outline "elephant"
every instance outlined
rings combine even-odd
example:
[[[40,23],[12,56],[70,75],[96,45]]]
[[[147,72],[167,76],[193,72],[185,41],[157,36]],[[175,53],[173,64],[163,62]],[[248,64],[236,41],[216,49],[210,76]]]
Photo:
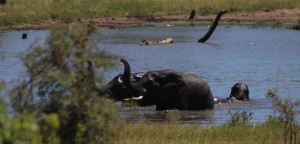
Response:
[[[229,96],[230,97],[224,98],[222,98],[214,97],[214,102],[216,103],[220,103],[235,102],[248,101],[250,100],[249,95],[249,90],[247,85],[243,83],[237,83],[231,88],[231,92]]]
[[[191,74],[186,74],[173,70],[167,69],[165,70],[151,71],[144,73],[142,72],[131,74],[129,63],[125,59],[121,59],[121,62],[123,62],[125,68],[123,74],[120,74],[114,77],[109,83],[99,89],[93,81],[91,81],[91,88],[99,92],[100,96],[106,94],[108,98],[112,99],[116,101],[122,101],[127,99],[131,99],[137,102],[138,105],[141,106],[156,105],[156,110],[168,110],[172,109],[185,110],[193,110],[214,109],[214,102],[213,98],[212,93],[209,86],[206,82],[195,75]],[[90,69],[89,71],[93,72],[91,62],[88,62]]]
[[[141,95],[142,99],[141,100],[143,103],[154,104],[156,105],[156,110],[169,110],[173,109],[184,110],[195,110],[214,109],[214,100],[209,85],[205,81],[201,79],[197,76],[192,74],[186,74],[169,69],[163,70],[150,71],[145,73],[139,80],[134,81],[131,77],[131,72],[129,63],[125,59],[121,59],[124,65],[123,83],[132,96],[136,97]]]
[[[249,94],[249,90],[248,86],[244,83],[237,83],[231,88],[231,92],[228,98],[232,100],[245,101],[251,100],[250,99]]]
[[[223,10],[220,12],[219,12],[215,19],[210,27],[209,31],[201,38],[197,41],[202,43],[206,42],[208,40],[216,28],[218,24],[220,19],[221,19],[222,15],[228,12],[229,11]]]

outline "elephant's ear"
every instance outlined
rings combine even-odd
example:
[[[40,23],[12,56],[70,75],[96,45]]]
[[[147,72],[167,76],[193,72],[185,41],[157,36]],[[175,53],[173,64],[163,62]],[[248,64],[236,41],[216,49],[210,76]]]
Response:
[[[167,82],[163,87],[164,89],[173,88],[178,88],[183,86],[184,85],[183,78],[181,75],[175,74],[171,74],[167,76]]]

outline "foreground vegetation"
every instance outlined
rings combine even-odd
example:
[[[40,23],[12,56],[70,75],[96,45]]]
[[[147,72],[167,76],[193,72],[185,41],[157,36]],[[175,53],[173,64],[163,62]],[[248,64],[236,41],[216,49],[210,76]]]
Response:
[[[70,28],[52,30],[45,47],[33,47],[22,57],[22,61],[27,70],[27,77],[12,89],[6,98],[1,95],[0,104],[0,143],[10,144],[19,143],[45,144],[72,143],[84,144],[93,143],[123,143],[127,144],[142,143],[176,143],[180,144],[195,143],[277,143],[286,143],[295,144],[300,141],[298,131],[300,126],[296,124],[296,114],[293,108],[297,103],[293,103],[290,99],[281,99],[276,93],[276,89],[270,89],[268,93],[268,98],[273,102],[275,112],[266,123],[260,124],[248,124],[252,114],[246,112],[238,113],[234,113],[227,124],[219,126],[210,125],[206,126],[192,125],[182,125],[178,123],[180,116],[176,111],[172,111],[167,116],[168,123],[152,124],[145,123],[139,124],[129,124],[121,119],[112,103],[93,90],[94,81],[98,84],[103,83],[103,75],[102,70],[112,67],[116,57],[105,53],[98,50],[94,42],[96,29],[94,23],[91,22],[83,27],[74,29]],[[0,95],[5,88],[3,83],[0,80]],[[93,69],[86,62],[91,61],[94,65]]]
[[[100,51],[93,44],[94,39],[93,35],[96,31],[95,24],[92,22],[76,29],[68,28],[64,28],[52,30],[50,36],[46,39],[47,44],[43,47],[35,46],[20,58],[27,70],[27,76],[9,91],[7,99],[0,100],[0,143],[10,144],[11,143],[49,143],[53,144],[58,143],[70,144],[77,143],[106,143],[118,139],[119,132],[122,127],[120,118],[112,102],[103,97],[96,92],[91,84],[103,82],[101,69],[106,69],[112,66],[114,61],[115,57]],[[11,108],[14,113],[8,113],[7,108]],[[88,65],[88,61],[92,62],[94,66]],[[97,73],[93,72],[97,69]]]
[[[119,143],[134,144],[140,143],[147,144],[166,144],[164,143],[173,144],[209,144],[213,143],[220,144],[239,144],[243,143],[248,144],[258,143],[273,144],[283,144],[285,139],[284,134],[284,123],[277,121],[270,121],[262,124],[250,125],[244,125],[240,124],[235,126],[226,125],[218,126],[207,126],[189,125],[167,124],[155,124],[149,125],[145,124],[131,125],[126,125],[123,133],[120,139]],[[297,135],[297,139],[299,139],[300,135]],[[299,130],[300,126],[297,126]]]
[[[5,5],[0,5],[0,25],[10,25],[24,23],[35,23],[44,22],[48,20],[61,20],[67,22],[75,21],[90,18],[106,17],[125,16],[133,16],[135,17],[152,15],[159,16],[159,15],[180,14],[188,15],[192,9],[195,9],[198,14],[215,14],[224,8],[232,12],[243,12],[266,11],[270,11],[277,9],[287,8],[288,9],[300,7],[300,0],[221,0],[190,0],[186,1],[178,0],[100,0],[57,0],[8,0]]]

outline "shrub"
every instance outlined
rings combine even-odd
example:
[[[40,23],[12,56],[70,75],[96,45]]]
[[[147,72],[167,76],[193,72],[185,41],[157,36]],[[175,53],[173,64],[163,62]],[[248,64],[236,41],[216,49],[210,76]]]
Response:
[[[296,144],[297,142],[297,133],[298,129],[296,123],[296,113],[294,109],[294,106],[300,103],[299,102],[299,101],[294,103],[291,99],[290,97],[285,97],[285,99],[283,101],[277,94],[277,89],[271,88],[273,89],[269,89],[267,93],[267,98],[271,100],[272,101],[275,112],[273,116],[270,116],[270,119],[277,120],[284,122],[284,143]]]
[[[87,67],[87,61],[93,62],[95,70],[107,68],[113,65],[114,57],[98,50],[93,42],[94,35],[96,31],[94,22],[91,22],[87,25],[80,28],[64,28],[52,30],[45,47],[32,47],[30,51],[22,57],[23,63],[27,69],[28,77],[19,85],[14,88],[11,92],[11,100],[14,108],[18,113],[31,112],[37,113],[37,115],[49,115],[56,114],[59,122],[59,128],[57,134],[59,135],[61,143],[108,143],[117,139],[119,131],[122,126],[119,116],[111,102],[91,89],[90,85],[95,81],[102,83],[102,73],[95,76]],[[39,123],[43,132],[48,133],[49,126],[43,126],[50,119],[45,119]],[[49,143],[53,143],[50,139],[46,139]]]
[[[231,118],[229,120],[228,124],[231,126],[235,126],[239,124],[240,124],[244,125],[249,124],[250,120],[252,120],[253,119],[252,112],[248,112],[244,111],[241,112],[239,111],[236,112],[231,114]]]

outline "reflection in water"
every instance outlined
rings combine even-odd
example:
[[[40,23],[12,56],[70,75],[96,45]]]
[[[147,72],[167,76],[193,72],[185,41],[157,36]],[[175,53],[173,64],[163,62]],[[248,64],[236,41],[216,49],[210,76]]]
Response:
[[[245,111],[246,112],[253,113],[253,120],[250,121],[253,123],[259,123],[264,121],[267,116],[271,115],[273,111],[270,102],[266,100],[253,100],[251,101],[239,102],[231,103],[227,103],[215,104],[214,110],[208,110],[186,111],[178,111],[180,118],[180,122],[186,124],[196,124],[205,125],[212,124],[216,125],[223,124],[227,123],[231,117],[231,115],[237,112],[241,112]],[[139,123],[144,121],[149,122],[167,122],[168,119],[167,116],[170,111],[156,111],[154,106],[150,106],[146,107],[120,107],[119,111],[124,118],[134,123]]]
[[[99,36],[98,46],[102,50],[116,54],[127,59],[131,65],[133,72],[144,72],[153,70],[172,69],[186,73],[190,73],[198,75],[208,82],[215,97],[225,98],[229,96],[231,88],[235,83],[240,82],[246,83],[249,87],[251,101],[240,103],[230,103],[216,104],[214,110],[210,111],[180,111],[181,119],[183,123],[196,123],[200,124],[219,123],[223,123],[227,122],[233,112],[240,111],[246,111],[254,113],[252,122],[262,122],[273,112],[271,102],[264,97],[268,88],[278,88],[278,94],[283,97],[288,95],[294,100],[298,99],[300,91],[300,61],[299,57],[300,53],[300,32],[291,30],[267,28],[259,29],[250,29],[246,27],[233,26],[229,28],[220,26],[206,43],[197,43],[197,40],[207,32],[207,26],[201,26],[192,27],[188,26],[173,26],[171,27],[137,27],[118,29],[105,29],[98,32],[97,36]],[[23,78],[25,71],[19,59],[19,54],[26,51],[34,42],[40,45],[44,44],[45,38],[49,33],[48,31],[33,31],[0,32],[0,53],[1,57],[0,66],[0,79],[4,80],[8,83],[13,85]],[[121,114],[134,122],[139,122],[144,120],[161,122],[165,120],[167,111],[156,112],[155,107],[135,108],[120,108]],[[167,45],[141,46],[138,44],[142,39],[153,40],[163,39],[168,37],[172,37],[175,43]],[[123,65],[120,63],[118,67],[106,71],[105,76],[108,81],[117,75],[123,72]],[[31,35],[25,40],[21,39],[22,32]],[[299,107],[295,108],[300,111]]]
[[[173,111],[172,110],[164,111],[156,111],[154,106],[152,107],[136,107],[132,109],[130,108],[122,108],[120,111],[123,116],[128,119],[132,122],[135,123],[139,123],[144,121],[147,122],[167,122],[168,118],[167,119],[168,115],[169,114]],[[177,111],[179,115],[179,122],[186,124],[198,124],[205,125],[213,123],[214,111],[212,110],[204,110],[200,111]]]

